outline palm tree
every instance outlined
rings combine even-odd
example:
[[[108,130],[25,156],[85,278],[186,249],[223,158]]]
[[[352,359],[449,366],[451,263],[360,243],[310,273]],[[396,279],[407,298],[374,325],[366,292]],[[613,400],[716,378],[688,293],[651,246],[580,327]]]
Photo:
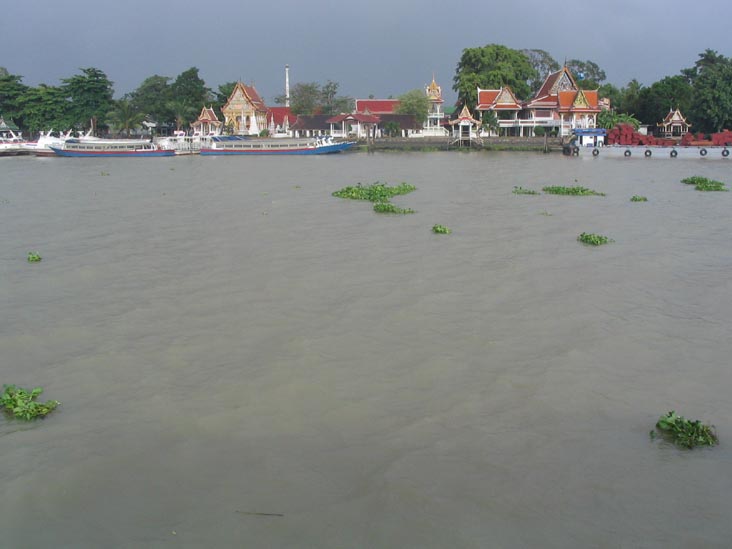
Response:
[[[109,123],[119,130],[123,128],[128,138],[131,130],[130,129],[135,127],[142,123],[145,117],[144,113],[137,111],[128,99],[124,98],[119,100],[115,101],[113,110],[108,112],[106,118]]]
[[[188,124],[195,119],[198,111],[185,99],[172,99],[167,106],[174,114],[176,125],[176,129],[179,130],[184,126]]]

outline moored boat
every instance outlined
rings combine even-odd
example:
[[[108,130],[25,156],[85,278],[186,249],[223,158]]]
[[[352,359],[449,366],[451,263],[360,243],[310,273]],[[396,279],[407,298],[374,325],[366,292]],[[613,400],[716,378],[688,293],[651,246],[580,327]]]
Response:
[[[730,159],[730,149],[727,145],[687,144],[677,143],[672,140],[663,140],[648,138],[653,144],[605,144],[607,133],[605,129],[578,129],[573,132],[572,140],[562,148],[565,155],[597,158],[601,157],[620,158],[639,158],[650,159],[654,158],[681,159]]]
[[[70,157],[151,157],[174,156],[176,151],[161,149],[155,144],[147,140],[123,139],[117,140],[103,139],[89,140],[72,138],[67,140],[60,146],[54,146],[50,147],[57,156]]]
[[[0,156],[13,156],[26,154],[30,154],[25,147],[26,142],[23,138],[17,127],[11,121],[9,125],[0,115]]]
[[[356,143],[352,142],[336,142],[330,136],[325,137],[290,139],[270,138],[250,138],[238,136],[216,136],[211,138],[211,146],[201,147],[200,155],[280,155],[285,154],[292,155],[325,154],[338,153],[350,149]]]

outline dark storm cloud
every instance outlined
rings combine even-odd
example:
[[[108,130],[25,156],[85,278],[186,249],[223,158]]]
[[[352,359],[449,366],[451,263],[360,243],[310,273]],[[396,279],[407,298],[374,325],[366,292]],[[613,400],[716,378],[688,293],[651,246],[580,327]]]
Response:
[[[238,79],[255,84],[267,101],[284,90],[284,64],[291,66],[291,82],[339,82],[341,93],[357,97],[398,95],[428,83],[434,73],[449,98],[455,69],[463,49],[497,42],[513,48],[537,48],[549,51],[559,62],[573,58],[592,60],[607,72],[608,81],[621,87],[634,77],[646,85],[691,66],[704,49],[710,48],[732,56],[732,38],[725,27],[732,18],[732,2],[721,0],[691,2],[678,0],[666,1],[553,2],[539,1],[507,2],[370,0],[366,2],[338,2],[326,0],[264,2],[258,1],[126,0],[122,2],[78,0],[30,0],[4,5],[4,49],[0,64],[12,73],[23,75],[26,85],[54,84],[88,66],[102,69],[114,83],[117,96],[133,90],[147,77],[156,74],[173,77],[194,65],[210,87]]]

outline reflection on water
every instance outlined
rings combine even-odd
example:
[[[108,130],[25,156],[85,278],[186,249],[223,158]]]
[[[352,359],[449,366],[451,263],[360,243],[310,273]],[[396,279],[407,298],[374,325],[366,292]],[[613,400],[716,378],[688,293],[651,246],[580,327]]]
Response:
[[[44,397],[63,402],[47,420],[27,425],[0,419],[0,531],[8,547],[129,547],[177,545],[191,547],[727,547],[732,534],[729,432],[731,375],[729,371],[732,250],[729,245],[730,193],[700,193],[678,181],[695,173],[732,183],[728,162],[585,160],[551,155],[427,153],[275,158],[69,159],[5,158],[0,183],[0,270],[2,383],[45,387]],[[648,439],[657,417],[669,410],[716,424],[722,446],[688,453]],[[346,185],[379,181],[416,184],[418,191],[392,200],[418,212],[407,216],[377,215],[368,203],[334,199],[330,193]],[[607,193],[607,197],[524,196],[511,189],[576,184]],[[613,237],[612,245],[592,249],[575,241],[582,231]],[[433,235],[430,229],[437,222],[453,229],[450,236]],[[44,261],[33,265],[24,261],[29,250],[38,250]],[[648,196],[647,204],[628,201],[634,194]]]

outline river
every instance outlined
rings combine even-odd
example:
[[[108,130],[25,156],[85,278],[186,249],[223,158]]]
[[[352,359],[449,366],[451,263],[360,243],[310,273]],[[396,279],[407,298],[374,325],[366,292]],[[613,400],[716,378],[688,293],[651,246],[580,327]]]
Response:
[[[0,382],[46,389],[41,398],[60,400],[61,406],[44,420],[27,423],[0,417],[1,547],[509,548],[728,547],[732,538],[732,368],[732,253],[730,223],[732,193],[699,192],[679,180],[696,174],[732,183],[728,161],[566,158],[558,154],[433,152],[294,157],[115,159],[0,158]],[[669,411],[716,425],[720,446],[686,451],[649,435],[660,415]],[[378,181],[416,184],[417,190],[392,201],[417,212],[402,216],[376,214],[369,203],[331,197],[342,186]],[[604,198],[513,194],[514,185],[539,190],[546,185],[582,185],[607,194]],[[575,240],[582,231],[612,237],[610,245],[589,248]],[[433,224],[447,225],[451,235],[432,234]],[[39,251],[41,263],[27,263],[28,251]],[[648,196],[648,203],[629,202],[632,195]]]

